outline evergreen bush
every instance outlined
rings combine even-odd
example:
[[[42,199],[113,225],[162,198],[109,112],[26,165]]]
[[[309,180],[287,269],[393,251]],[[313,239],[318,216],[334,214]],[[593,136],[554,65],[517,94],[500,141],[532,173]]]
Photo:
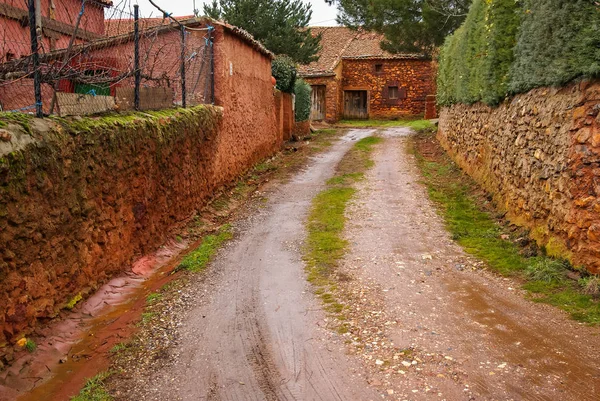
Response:
[[[276,80],[276,88],[285,93],[293,93],[294,91],[297,73],[296,64],[291,58],[285,55],[278,55],[272,61],[272,75]]]
[[[295,87],[295,120],[299,122],[305,121],[309,119],[311,110],[311,87],[307,82],[300,78],[296,80]]]
[[[457,103],[473,103],[481,101],[494,106],[502,101],[508,94],[524,92],[536,87],[550,85],[561,85],[581,76],[590,77],[600,75],[600,9],[593,0],[474,0],[464,24],[447,38],[440,52],[438,78],[438,103],[442,105]]]
[[[600,8],[594,0],[524,0],[524,13],[515,50],[515,60],[510,72],[510,91],[514,93],[524,92],[536,87],[564,84],[580,76],[591,77],[600,74]]]

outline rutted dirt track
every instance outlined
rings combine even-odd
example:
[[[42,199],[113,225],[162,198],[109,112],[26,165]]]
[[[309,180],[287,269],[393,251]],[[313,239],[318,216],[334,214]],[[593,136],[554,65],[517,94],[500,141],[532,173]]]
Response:
[[[317,194],[355,140],[375,133],[371,130],[353,130],[310,164],[309,168],[270,194],[270,199],[259,212],[236,225],[237,239],[226,245],[210,268],[206,278],[189,296],[194,307],[183,317],[176,346],[154,364],[145,376],[129,375],[120,397],[138,400],[374,400],[378,399],[409,400],[598,400],[600,393],[600,330],[575,323],[558,310],[523,299],[517,284],[473,267],[478,263],[467,257],[450,239],[419,181],[414,162],[406,150],[406,137],[411,131],[395,128],[380,133],[386,139],[373,154],[375,165],[359,185],[357,195],[348,213],[347,237],[350,242],[349,252],[339,269],[354,279],[341,283],[341,293],[347,296],[349,323],[360,327],[361,336],[341,335],[327,328],[330,322],[306,281],[301,252],[305,220],[313,197]]]
[[[145,386],[133,383],[137,390],[130,396],[136,399],[171,400],[367,400],[376,398],[376,393],[367,386],[365,379],[358,374],[360,365],[350,362],[344,352],[344,344],[327,341],[333,334],[324,327],[326,320],[305,279],[300,249],[303,233],[303,223],[312,199],[331,175],[340,159],[355,141],[372,132],[366,130],[350,132],[329,151],[315,160],[310,168],[273,193],[262,211],[242,224],[240,237],[223,250],[211,268],[209,295],[197,294],[199,306],[191,310],[181,331],[180,347],[171,354],[168,368],[160,369],[150,377],[144,378]]]

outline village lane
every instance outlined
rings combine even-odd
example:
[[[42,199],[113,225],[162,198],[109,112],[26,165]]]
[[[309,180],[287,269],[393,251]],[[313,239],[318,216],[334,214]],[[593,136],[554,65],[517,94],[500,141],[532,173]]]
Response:
[[[600,331],[572,320],[563,312],[554,307],[535,303],[527,299],[518,282],[500,277],[482,268],[482,263],[469,257],[450,237],[421,183],[414,156],[407,151],[409,129],[391,128],[382,133],[384,141],[373,154],[374,166],[359,185],[355,200],[347,212],[346,236],[350,242],[350,250],[341,267],[341,273],[354,278],[344,286],[354,300],[348,313],[352,324],[361,325],[361,340],[355,339],[355,352],[364,362],[371,383],[376,383],[387,399],[414,400],[598,400],[600,391]]]
[[[236,238],[223,249],[207,272],[208,278],[197,287],[189,289],[190,302],[196,305],[183,320],[177,347],[147,370],[131,377],[126,384],[120,386],[122,398],[136,400],[374,400],[378,398],[377,391],[369,388],[359,363],[349,360],[344,345],[324,323],[327,319],[306,280],[301,252],[305,221],[311,201],[332,175],[338,162],[357,140],[371,134],[374,130],[351,130],[333,145],[328,151],[314,159],[307,169],[269,195],[269,200],[259,212],[247,219],[235,224]]]
[[[207,279],[183,291],[195,306],[182,317],[176,346],[146,369],[131,375],[120,386],[120,399],[143,400],[434,400],[595,400],[600,389],[600,330],[578,324],[556,308],[530,302],[515,282],[484,270],[481,263],[470,257],[451,239],[420,181],[414,157],[406,148],[412,131],[404,127],[381,130],[351,130],[291,181],[269,192],[269,199],[259,211],[234,225],[236,238],[223,248],[206,273]],[[356,195],[348,208],[345,234],[350,246],[339,267],[339,301],[346,305],[344,312],[349,325],[359,329],[360,336],[335,329],[335,319],[325,313],[305,275],[302,249],[305,234],[305,223],[310,203],[355,141],[374,134],[384,138],[372,154],[374,165],[357,185]]]

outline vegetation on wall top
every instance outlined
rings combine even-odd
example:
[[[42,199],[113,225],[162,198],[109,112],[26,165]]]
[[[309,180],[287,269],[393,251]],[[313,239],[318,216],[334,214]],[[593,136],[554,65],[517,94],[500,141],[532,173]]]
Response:
[[[564,84],[578,77],[592,77],[600,74],[600,8],[589,0],[474,0],[464,23],[455,33],[447,38],[441,50],[438,79],[438,103],[445,106],[460,102],[469,104],[481,101],[491,105],[498,104],[508,95],[527,91],[535,87]]]
[[[285,93],[293,93],[294,91],[297,73],[296,63],[289,57],[284,55],[279,55],[272,60],[272,75],[276,80],[276,88]]]

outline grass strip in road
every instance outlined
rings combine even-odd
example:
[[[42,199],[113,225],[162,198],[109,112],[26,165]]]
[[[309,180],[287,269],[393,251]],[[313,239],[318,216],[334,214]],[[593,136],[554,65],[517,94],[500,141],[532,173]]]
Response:
[[[430,130],[416,135],[411,142],[411,150],[415,156],[430,198],[437,206],[451,234],[467,253],[471,254],[486,262],[489,267],[502,275],[516,277],[524,281],[523,288],[529,292],[533,301],[551,304],[565,310],[576,320],[591,324],[600,324],[600,279],[596,276],[591,276],[581,269],[575,269],[567,262],[546,256],[543,249],[537,249],[531,240],[527,240],[527,232],[508,225],[494,209],[480,187],[457,166],[443,150]]]
[[[187,255],[178,266],[176,270],[179,270],[183,269],[192,272],[199,272],[206,268],[207,265],[220,247],[224,242],[232,238],[233,235],[229,224],[225,224],[219,229],[217,233],[205,236],[198,248]]]
[[[365,171],[373,164],[370,154],[374,146],[383,139],[376,137],[367,137],[357,142],[354,146],[343,158],[337,168],[335,176],[327,182],[327,188],[320,192],[313,200],[307,223],[308,237],[306,243],[304,255],[309,282],[315,286],[315,292],[324,303],[327,311],[336,314],[338,318],[343,319],[342,311],[344,307],[335,296],[336,282],[336,267],[344,255],[348,244],[343,237],[343,232],[346,220],[345,213],[347,204],[355,194],[354,184],[363,178]]]
[[[417,130],[432,128],[433,124],[428,120],[424,120],[419,120],[343,120],[336,124],[336,126],[346,128],[365,128],[369,127],[374,128],[403,127],[408,127]]]

